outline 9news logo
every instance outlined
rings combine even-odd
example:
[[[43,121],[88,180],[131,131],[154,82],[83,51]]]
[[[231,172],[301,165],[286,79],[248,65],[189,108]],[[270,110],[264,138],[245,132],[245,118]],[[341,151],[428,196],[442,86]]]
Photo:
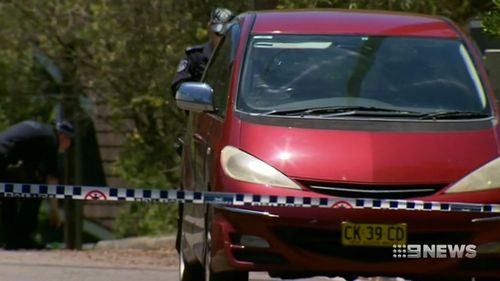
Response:
[[[472,244],[465,245],[441,244],[408,244],[404,245],[393,245],[393,257],[396,258],[419,259],[426,258],[469,258],[471,259],[477,257],[477,246]]]

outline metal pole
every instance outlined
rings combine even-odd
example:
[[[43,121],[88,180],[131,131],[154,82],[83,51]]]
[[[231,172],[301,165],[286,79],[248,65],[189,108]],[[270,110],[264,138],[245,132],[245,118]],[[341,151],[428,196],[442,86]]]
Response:
[[[66,220],[65,221],[64,238],[67,249],[82,249],[82,224],[83,220],[82,207],[83,202],[75,200],[65,199],[64,207]],[[75,168],[72,172],[73,178],[75,184],[82,184],[82,158],[81,125],[77,119],[73,123],[75,128],[74,149],[70,159],[67,163],[71,165],[66,166]]]

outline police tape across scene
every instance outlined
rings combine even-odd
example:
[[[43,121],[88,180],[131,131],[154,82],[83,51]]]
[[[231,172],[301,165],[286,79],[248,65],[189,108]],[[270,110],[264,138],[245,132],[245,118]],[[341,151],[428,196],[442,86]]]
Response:
[[[272,195],[244,194],[240,193],[213,192],[209,191],[205,192],[195,191],[128,188],[80,186],[76,185],[56,185],[13,183],[0,183],[0,197],[33,198],[50,198],[84,200],[127,201],[170,203],[176,202],[183,203],[249,206],[304,207],[308,208],[317,207],[323,208],[366,209],[377,209],[423,211],[462,212],[493,213],[500,213],[500,204],[480,204],[456,202],[435,202],[415,200],[352,198],[330,197],[303,197]]]

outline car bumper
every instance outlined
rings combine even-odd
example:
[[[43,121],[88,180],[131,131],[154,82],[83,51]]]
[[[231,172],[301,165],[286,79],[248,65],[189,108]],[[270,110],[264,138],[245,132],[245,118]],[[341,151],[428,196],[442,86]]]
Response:
[[[498,215],[489,214],[388,210],[269,207],[234,208],[236,207],[215,207],[212,231],[213,270],[218,271],[235,270],[268,271],[277,276],[290,277],[298,277],[318,275],[369,274],[392,276],[444,275],[455,276],[491,276],[500,277],[500,222]],[[408,244],[473,244],[478,246],[478,255],[474,258],[450,258],[402,259],[393,257],[393,247],[342,246],[341,241],[341,224],[344,220],[356,223],[376,223],[387,224],[406,223],[408,228]]]

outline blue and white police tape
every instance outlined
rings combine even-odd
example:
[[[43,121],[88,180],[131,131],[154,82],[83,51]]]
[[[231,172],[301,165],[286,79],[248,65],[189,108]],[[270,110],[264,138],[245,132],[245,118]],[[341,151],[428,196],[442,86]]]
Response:
[[[411,200],[379,199],[353,198],[327,197],[304,197],[284,196],[213,192],[203,192],[179,190],[171,190],[128,188],[82,186],[70,185],[55,185],[12,183],[0,183],[0,197],[33,198],[51,198],[85,200],[132,201],[170,203],[177,202],[185,203],[248,206],[267,206],[337,208],[372,209],[377,209],[431,211],[458,212],[500,213],[500,204],[480,204],[453,202],[435,202]]]

